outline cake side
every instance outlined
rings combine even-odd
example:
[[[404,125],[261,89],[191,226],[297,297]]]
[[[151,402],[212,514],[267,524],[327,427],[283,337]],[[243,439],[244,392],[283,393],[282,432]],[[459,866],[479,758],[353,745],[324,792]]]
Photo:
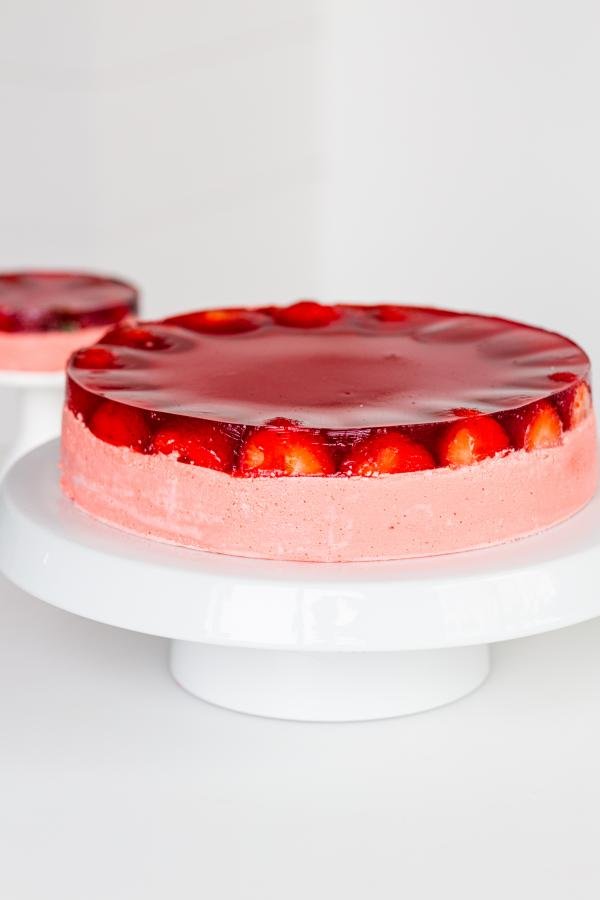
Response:
[[[76,505],[97,519],[131,533],[197,549],[239,556],[319,562],[369,561],[436,555],[484,547],[534,534],[571,516],[591,499],[597,484],[597,447],[595,417],[591,414],[564,434],[560,445],[532,450],[514,450],[470,466],[438,468],[369,477],[293,478],[238,478],[204,466],[182,465],[174,455],[146,455],[100,440],[67,408],[64,413],[62,444],[62,489]]]

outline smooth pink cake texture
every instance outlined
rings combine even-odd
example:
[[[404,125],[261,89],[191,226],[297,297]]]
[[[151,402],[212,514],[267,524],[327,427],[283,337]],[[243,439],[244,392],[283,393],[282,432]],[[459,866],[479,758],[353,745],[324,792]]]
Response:
[[[488,546],[533,534],[570,517],[591,499],[597,483],[596,428],[593,414],[566,434],[561,446],[529,452],[519,450],[463,468],[444,468],[371,477],[329,477],[236,478],[225,473],[177,462],[172,456],[142,454],[98,440],[70,411],[65,409],[62,438],[62,487],[67,496],[97,519],[133,533],[192,548],[240,556],[287,560],[330,562],[382,560],[441,554]]]
[[[0,333],[0,369],[11,371],[53,372],[64,370],[68,359],[75,350],[96,343],[111,326],[105,325],[86,327],[69,331],[28,332]]]

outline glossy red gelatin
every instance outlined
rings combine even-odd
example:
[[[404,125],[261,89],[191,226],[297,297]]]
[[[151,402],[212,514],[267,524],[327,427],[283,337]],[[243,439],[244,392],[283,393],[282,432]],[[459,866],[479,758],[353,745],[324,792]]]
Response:
[[[532,450],[561,444],[563,431],[575,426],[590,413],[590,361],[582,349],[564,336],[504,319],[410,306],[321,305],[310,300],[287,307],[199,311],[156,322],[114,328],[93,348],[76,352],[69,362],[69,406],[99,438],[145,453],[168,453],[183,463],[208,466],[238,475],[381,475],[444,466],[464,466],[516,449]]]
[[[138,293],[134,287],[119,280],[81,272],[37,271],[0,273],[0,332],[8,333],[66,331],[89,327],[115,324],[137,311]]]

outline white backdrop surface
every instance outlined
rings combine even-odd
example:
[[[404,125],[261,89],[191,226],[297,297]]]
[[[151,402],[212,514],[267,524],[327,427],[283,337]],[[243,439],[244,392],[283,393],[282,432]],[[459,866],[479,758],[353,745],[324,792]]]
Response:
[[[598,841],[600,698],[600,621],[495,647],[492,677],[478,692],[455,704],[430,713],[383,722],[349,725],[309,725],[260,719],[216,709],[182,692],[167,673],[164,641],[99,625],[42,605],[1,580],[0,585],[0,707],[2,714],[0,753],[0,896],[12,900],[198,900],[307,900],[366,900],[506,899],[587,900],[597,896],[600,883]]]
[[[132,0],[56,0],[5,0],[0,9],[0,107],[2,114],[0,264],[87,265],[128,275],[142,284],[151,315],[202,304],[283,300],[307,294],[333,298],[393,298],[523,316],[595,343],[600,287],[600,169],[600,123],[598,113],[600,7],[592,0],[514,0],[500,5],[473,0],[408,2],[313,0],[303,3],[231,0],[218,4],[176,0],[167,6]]]

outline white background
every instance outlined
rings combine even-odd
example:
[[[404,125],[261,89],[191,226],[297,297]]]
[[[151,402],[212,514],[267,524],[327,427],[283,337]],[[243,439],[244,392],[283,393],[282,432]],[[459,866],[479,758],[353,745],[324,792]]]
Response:
[[[0,266],[84,266],[121,274],[141,284],[149,316],[206,304],[284,301],[296,297],[398,299],[509,314],[565,331],[600,358],[600,164],[600,8],[594,0],[505,0],[242,2],[98,0],[0,0]],[[525,897],[588,900],[599,890],[598,834],[600,702],[599,622],[498,647],[493,677],[479,693],[447,709],[403,720],[359,726],[305,726],[255,720],[209,708],[180,692],[166,675],[164,643],[89,623],[48,608],[2,583],[0,589],[0,895],[3,900],[89,900],[351,898]]]
[[[143,287],[151,315],[202,304],[284,300],[300,296],[399,299],[519,315],[592,341],[600,288],[600,122],[598,114],[600,77],[600,10],[595,0],[507,0],[503,4],[473,0],[270,2],[174,0],[166,4],[133,0],[4,0],[0,3],[1,265],[86,265],[131,276]]]

